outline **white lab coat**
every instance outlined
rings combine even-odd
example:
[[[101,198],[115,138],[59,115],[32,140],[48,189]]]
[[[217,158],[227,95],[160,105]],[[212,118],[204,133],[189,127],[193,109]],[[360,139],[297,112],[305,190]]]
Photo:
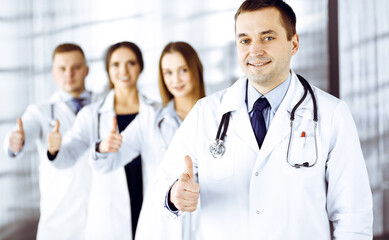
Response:
[[[92,171],[92,178],[88,217],[86,235],[86,239],[95,240],[119,240],[124,239],[131,240],[132,236],[130,206],[130,202],[126,176],[124,168],[123,167],[106,174]],[[76,119],[73,127],[63,138],[62,145],[55,159],[52,164],[59,168],[66,168],[74,164],[74,157],[83,154],[89,150],[95,148],[95,143],[107,137],[112,128],[113,117],[117,115],[114,111],[114,89],[106,96],[106,98],[96,103],[83,108],[79,113]],[[145,99],[140,97],[140,110],[144,104]],[[98,113],[100,117],[98,122]]]
[[[310,168],[295,169],[286,162],[286,155],[290,130],[290,112],[303,95],[303,88],[293,71],[292,78],[288,91],[270,125],[261,149],[259,150],[251,125],[245,102],[246,77],[239,79],[232,87],[199,101],[189,114],[175,135],[159,169],[157,187],[158,201],[162,203],[170,186],[184,170],[184,155],[189,154],[192,158],[195,170],[199,178],[201,205],[201,227],[205,239],[248,239],[297,240],[307,239],[324,240],[331,239],[332,233],[334,239],[372,239],[372,198],[366,169],[355,124],[349,110],[344,102],[314,87],[318,105],[319,117],[317,134],[318,148],[318,163]],[[296,112],[295,133],[292,141],[293,151],[291,163],[310,161],[314,159],[312,116],[313,110],[310,94]],[[223,157],[216,159],[211,156],[209,147],[214,141],[222,114],[231,111],[231,118],[225,141],[226,151]],[[301,137],[302,131],[306,132],[305,146]],[[335,230],[331,233],[330,223]]]
[[[51,105],[53,104],[54,110],[54,118],[60,120],[60,126],[59,130],[63,135],[69,130],[73,123],[75,118],[75,114],[67,104],[61,98],[60,93],[56,92],[52,96],[47,104],[35,105],[30,105],[22,116],[23,126],[25,134],[25,141],[22,150],[17,156],[17,158],[22,157],[27,152],[38,145],[38,150],[41,158],[39,168],[40,206],[40,216],[37,233],[37,240],[53,240],[51,239],[66,240],[70,239],[79,240],[83,240],[86,224],[88,204],[90,188],[90,168],[87,160],[88,154],[77,156],[77,164],[66,170],[59,170],[51,165],[47,159],[47,135],[52,129]],[[5,140],[5,151],[7,152],[9,147],[9,133]],[[92,94],[91,102],[95,101],[101,96]],[[17,125],[13,130],[17,130]]]
[[[109,172],[127,164],[135,157],[141,154],[142,158],[143,180],[145,184],[145,197],[143,202],[142,209],[139,219],[136,234],[136,240],[143,240],[151,239],[156,240],[186,240],[201,239],[201,234],[198,230],[198,224],[196,225],[198,218],[197,214],[187,214],[183,219],[171,219],[164,215],[163,212],[155,203],[153,188],[156,173],[163,156],[181,122],[174,109],[174,101],[170,101],[166,107],[162,108],[151,105],[145,106],[133,122],[121,133],[123,136],[123,143],[120,149],[117,153],[99,154],[105,158],[97,158],[96,153],[91,154],[96,157],[91,160],[91,164],[97,171],[104,172]]]

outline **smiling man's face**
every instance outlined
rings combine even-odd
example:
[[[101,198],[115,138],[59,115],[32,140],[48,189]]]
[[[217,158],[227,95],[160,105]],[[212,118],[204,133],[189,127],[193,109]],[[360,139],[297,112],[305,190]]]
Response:
[[[291,56],[297,52],[299,44],[297,33],[288,42],[286,30],[282,23],[280,13],[276,8],[270,7],[259,10],[244,12],[239,15],[236,21],[236,41],[239,64],[245,74],[256,89],[263,95],[270,91],[285,81],[289,73]]]

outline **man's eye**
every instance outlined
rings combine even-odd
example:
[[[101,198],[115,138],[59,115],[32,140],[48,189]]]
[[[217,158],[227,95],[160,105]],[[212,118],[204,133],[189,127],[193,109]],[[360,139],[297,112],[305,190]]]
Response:
[[[249,43],[249,40],[245,39],[244,39],[240,41],[241,44],[245,44]]]
[[[265,37],[264,40],[266,41],[270,41],[274,39],[274,37],[268,36],[270,37]]]

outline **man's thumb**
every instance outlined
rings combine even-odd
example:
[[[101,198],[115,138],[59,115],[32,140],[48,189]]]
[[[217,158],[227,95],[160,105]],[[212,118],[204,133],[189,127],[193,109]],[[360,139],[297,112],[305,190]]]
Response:
[[[54,132],[58,133],[59,131],[60,123],[58,119],[56,119],[55,122],[55,124],[53,132]]]
[[[193,163],[191,159],[187,154],[185,157],[185,173],[189,176],[192,181],[193,181],[194,176],[193,171]]]
[[[18,130],[23,133],[24,133],[23,124],[22,119],[20,118],[17,119],[18,126]]]

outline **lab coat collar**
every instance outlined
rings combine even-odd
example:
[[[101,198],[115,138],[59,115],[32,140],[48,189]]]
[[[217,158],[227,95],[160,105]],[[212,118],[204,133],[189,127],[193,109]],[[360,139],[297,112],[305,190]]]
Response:
[[[111,111],[115,110],[114,109],[114,89],[112,89],[102,101],[101,106],[98,110],[100,114],[101,113]]]
[[[288,90],[275,115],[270,125],[260,152],[251,125],[245,102],[245,92],[247,81],[247,77],[242,77],[235,82],[230,88],[226,89],[218,112],[216,115],[216,121],[220,121],[223,114],[232,111],[231,119],[239,123],[240,123],[238,129],[236,129],[236,134],[254,150],[260,154],[262,159],[264,159],[278,143],[282,141],[289,133],[290,129],[289,130],[290,125],[289,121],[290,117],[290,113],[293,108],[301,98],[304,92],[304,88],[299,81],[295,73],[291,70],[291,81]],[[310,96],[309,94],[305,101],[300,106],[296,112],[296,116],[302,113],[307,114],[307,111],[300,111],[303,109],[310,109],[312,104]],[[235,110],[237,114],[233,114]]]
[[[114,94],[115,92],[113,88],[99,104],[100,105],[98,111],[100,113],[108,112],[112,112],[114,116],[115,115],[117,114],[114,111]],[[155,107],[153,108],[157,108],[159,105],[159,104],[138,93],[139,101],[139,106],[140,110],[145,105],[149,105]]]
[[[166,118],[172,118],[176,120],[180,124],[182,123],[181,119],[180,119],[175,111],[174,106],[174,100],[171,100],[166,106],[159,111],[159,113],[156,118],[157,119],[157,123],[159,124]]]
[[[216,115],[216,119],[221,119],[222,115],[226,113],[231,111],[235,111],[242,107],[242,105],[245,105],[245,92],[247,81],[248,81],[246,76],[242,76],[229,88],[225,90],[226,92],[223,97],[218,113]]]
[[[73,97],[71,94],[70,94],[62,90],[58,90],[50,97],[49,102],[49,103],[66,102],[74,98]],[[92,95],[93,94],[89,91],[86,90],[82,93],[81,93],[79,97],[89,99],[91,99]],[[90,100],[87,101],[90,102]]]
[[[297,104],[303,95],[304,89],[302,85],[294,72],[292,70],[292,79],[289,88],[285,97],[275,115],[270,125],[263,143],[261,150],[259,151],[258,158],[262,160],[266,158],[273,150],[290,132],[290,113],[295,105]],[[307,112],[312,112],[312,102],[309,93],[305,100],[300,106],[296,112],[296,115],[300,115],[300,113],[305,113],[301,116],[306,117]],[[301,111],[304,109],[305,111]],[[310,111],[306,111],[307,109]]]
[[[241,139],[246,144],[251,147],[253,151],[258,152],[259,150],[257,142],[251,124],[245,101],[246,89],[248,78],[244,76],[237,80],[230,88],[226,89],[220,106],[219,111],[216,115],[216,121],[220,123],[220,118],[221,120],[223,114],[231,111],[231,118],[229,127],[228,131],[231,131],[231,134],[235,135]],[[227,139],[229,134],[227,131]]]
[[[76,116],[74,112],[66,102],[66,101],[60,91],[61,90],[57,90],[50,98],[49,101],[49,105],[54,104],[57,106],[54,108],[60,108],[62,112],[66,114],[67,115],[76,117],[74,116]],[[55,112],[53,115],[55,119]],[[53,118],[52,120],[54,120]]]
[[[58,102],[63,101],[61,98],[61,94],[59,93],[59,89],[58,91],[54,92],[49,99],[49,102],[50,104]]]

